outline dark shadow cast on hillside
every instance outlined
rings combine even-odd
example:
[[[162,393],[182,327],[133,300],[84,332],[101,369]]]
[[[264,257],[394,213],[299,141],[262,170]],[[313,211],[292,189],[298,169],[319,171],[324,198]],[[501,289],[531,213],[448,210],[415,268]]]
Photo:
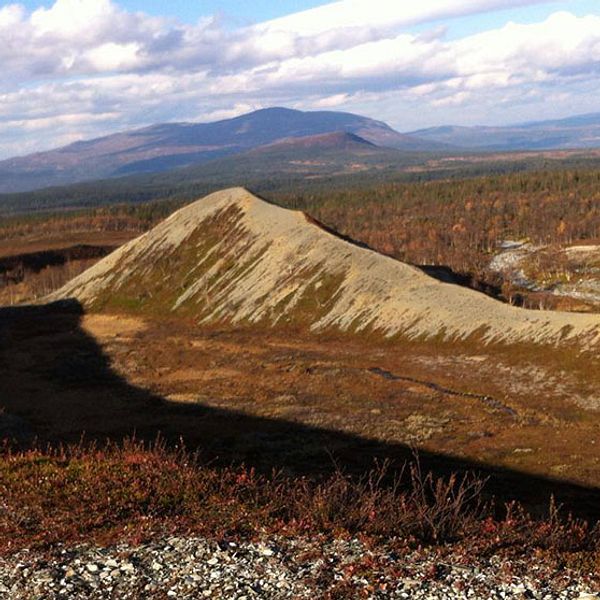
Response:
[[[204,458],[218,464],[244,463],[262,472],[283,469],[292,473],[319,476],[334,468],[332,457],[347,471],[358,474],[372,467],[374,460],[389,459],[399,465],[412,457],[413,449],[401,444],[387,444],[336,431],[280,420],[250,416],[242,413],[198,405],[173,403],[128,383],[111,368],[110,360],[94,340],[81,328],[82,308],[75,300],[50,305],[0,308],[0,404],[7,414],[28,423],[41,442],[78,442],[83,434],[90,440],[119,440],[134,435],[139,439],[154,441],[159,433],[171,444],[183,440],[190,449],[199,449]],[[442,475],[455,471],[475,470],[490,478],[488,489],[500,503],[513,499],[520,500],[531,509],[547,506],[551,494],[575,515],[593,519],[600,518],[600,490],[587,488],[507,470],[491,470],[482,465],[423,451],[420,455],[423,468]]]

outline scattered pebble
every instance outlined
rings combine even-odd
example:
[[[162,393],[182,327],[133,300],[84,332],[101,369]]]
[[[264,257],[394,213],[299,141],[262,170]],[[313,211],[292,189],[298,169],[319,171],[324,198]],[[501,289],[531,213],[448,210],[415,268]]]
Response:
[[[340,598],[435,600],[481,599],[490,600],[600,600],[589,580],[585,581],[566,571],[535,564],[526,559],[508,559],[495,556],[470,562],[459,556],[441,556],[433,550],[414,551],[401,556],[383,549],[371,550],[358,539],[329,541],[298,539],[266,539],[260,542],[217,542],[195,537],[168,537],[135,547],[124,544],[105,549],[87,546],[54,549],[50,556],[26,552],[0,560],[0,599],[23,600],[34,598],[49,600],[64,598],[79,600],[177,598],[226,600],[283,599],[321,598],[330,593]]]

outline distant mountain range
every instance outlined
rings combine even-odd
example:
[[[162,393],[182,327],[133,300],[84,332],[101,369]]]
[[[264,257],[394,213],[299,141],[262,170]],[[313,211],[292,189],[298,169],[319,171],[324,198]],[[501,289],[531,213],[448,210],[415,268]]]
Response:
[[[219,158],[236,154],[291,138],[307,137],[338,132],[352,134],[374,145],[410,151],[432,151],[445,149],[444,145],[401,134],[382,122],[349,113],[323,111],[307,112],[282,108],[271,108],[253,112],[239,117],[205,124],[185,123],[163,124],[86,141],[77,142],[59,149],[10,159],[0,162],[0,193],[32,190],[38,188],[140,173],[160,172],[177,167],[203,163]]]
[[[600,147],[600,112],[557,120],[533,122],[501,127],[477,126],[473,127],[445,126],[418,130],[408,134],[423,140],[445,144],[467,150],[484,151],[552,150],[557,149],[583,149]]]
[[[230,119],[209,123],[182,123],[162,124],[72,144],[58,149],[0,161],[0,193],[21,192],[47,187],[140,174],[160,173],[184,167],[214,175],[223,169],[241,174],[249,172],[259,173],[263,165],[272,168],[279,165],[286,170],[321,173],[326,171],[336,173],[360,170],[366,164],[376,168],[412,164],[417,159],[423,164],[423,153],[452,156],[475,152],[600,148],[600,113],[557,120],[502,127],[468,127],[446,126],[419,130],[407,134],[399,133],[383,122],[349,113],[327,111],[305,112],[283,108],[268,108]],[[358,156],[360,164],[353,162]]]

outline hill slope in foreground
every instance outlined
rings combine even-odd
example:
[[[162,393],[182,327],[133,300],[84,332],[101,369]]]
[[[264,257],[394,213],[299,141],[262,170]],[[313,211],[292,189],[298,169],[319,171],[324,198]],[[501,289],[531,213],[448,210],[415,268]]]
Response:
[[[479,340],[485,342],[553,344],[573,342],[585,349],[600,343],[600,316],[531,311],[505,305],[471,290],[438,282],[415,268],[341,238],[301,212],[290,211],[265,202],[240,187],[216,193],[183,208],[149,232],[128,243],[55,293],[49,299],[76,298],[88,309],[127,310],[151,314],[179,314],[191,316],[204,323],[219,322],[237,324],[300,325],[314,331],[335,330],[378,334],[385,337],[403,336],[410,339]]]

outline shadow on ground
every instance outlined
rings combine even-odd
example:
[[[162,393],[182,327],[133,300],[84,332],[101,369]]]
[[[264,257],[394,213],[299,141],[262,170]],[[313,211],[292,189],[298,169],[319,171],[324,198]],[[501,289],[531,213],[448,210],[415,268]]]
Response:
[[[128,436],[151,441],[160,433],[170,444],[183,440],[189,448],[199,449],[204,457],[219,464],[243,463],[264,472],[283,468],[291,473],[317,476],[334,468],[333,459],[345,469],[355,473],[369,469],[375,460],[390,459],[399,465],[413,456],[413,450],[405,445],[383,443],[340,432],[274,419],[256,417],[237,412],[190,404],[178,404],[131,385],[111,369],[110,361],[95,341],[81,328],[82,308],[76,301],[69,301],[43,306],[0,308],[0,404],[6,413],[0,426],[0,435],[14,435],[23,443],[35,437],[44,442],[77,442],[85,434],[86,439],[119,441]],[[478,463],[462,461],[439,454],[420,452],[423,468],[442,475],[454,471],[474,470],[491,477],[487,488],[500,503],[517,498],[534,511],[547,506],[550,494],[577,516],[595,519],[600,518],[600,490],[587,488],[507,470],[493,470]]]

